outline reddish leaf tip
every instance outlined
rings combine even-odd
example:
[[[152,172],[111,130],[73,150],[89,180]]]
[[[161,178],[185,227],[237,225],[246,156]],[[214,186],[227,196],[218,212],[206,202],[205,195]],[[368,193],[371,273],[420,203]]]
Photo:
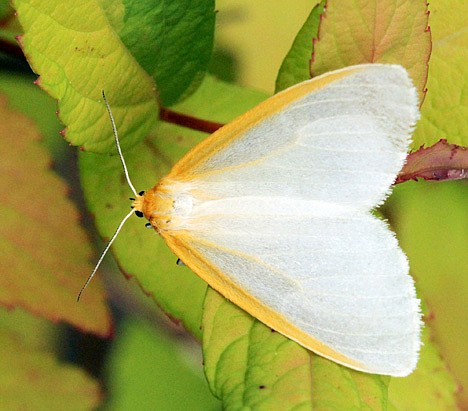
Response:
[[[468,178],[468,149],[454,144],[449,144],[446,139],[440,139],[437,143],[430,147],[421,146],[417,151],[410,153],[407,157],[407,161],[403,168],[399,174],[395,183],[396,184],[410,180],[416,180],[419,178],[438,181],[443,180],[456,180]]]

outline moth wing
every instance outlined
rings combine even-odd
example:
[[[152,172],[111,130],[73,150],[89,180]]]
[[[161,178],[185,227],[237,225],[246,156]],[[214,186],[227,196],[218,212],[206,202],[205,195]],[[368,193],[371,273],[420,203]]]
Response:
[[[400,376],[408,375],[415,367],[419,349],[420,319],[419,306],[412,279],[408,274],[408,263],[395,238],[384,222],[368,214],[356,214],[334,218],[309,215],[276,217],[259,213],[249,216],[204,214],[192,220],[191,229],[166,233],[164,237],[174,252],[196,273],[227,298],[267,325],[320,355],[355,369],[367,372]],[[224,206],[236,210],[237,203],[226,200]]]
[[[212,135],[178,162],[165,180],[175,210],[165,231],[161,232],[171,248],[191,269],[226,297],[269,326],[315,352],[358,370],[391,375],[406,375],[414,369],[419,346],[420,314],[406,258],[386,224],[372,216],[368,211],[384,199],[404,162],[412,129],[418,117],[418,104],[416,92],[405,70],[401,66],[381,65],[362,65],[339,70],[300,84],[274,96]]]
[[[277,94],[219,130],[193,149],[174,166],[168,178],[179,181],[192,181],[203,187],[203,194],[210,198],[222,198],[226,196],[258,196],[276,193],[367,209],[374,207],[383,200],[405,160],[412,130],[419,116],[417,94],[407,73],[401,66],[370,64],[349,67],[306,81]]]

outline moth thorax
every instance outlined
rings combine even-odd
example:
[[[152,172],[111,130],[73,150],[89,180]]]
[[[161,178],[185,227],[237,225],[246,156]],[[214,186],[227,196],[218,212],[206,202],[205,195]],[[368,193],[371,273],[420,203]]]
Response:
[[[144,213],[152,225],[158,232],[163,231],[177,230],[184,229],[184,221],[191,214],[193,207],[193,197],[183,184],[175,184],[163,180],[147,193],[145,197],[145,202]]]

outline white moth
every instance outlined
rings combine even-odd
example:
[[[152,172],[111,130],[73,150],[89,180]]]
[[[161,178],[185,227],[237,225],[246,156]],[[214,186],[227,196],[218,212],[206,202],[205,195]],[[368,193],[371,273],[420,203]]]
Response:
[[[183,262],[224,296],[270,327],[318,354],[344,365],[364,372],[402,376],[410,374],[416,365],[420,343],[421,314],[407,260],[387,224],[371,214],[371,210],[383,202],[405,161],[413,128],[419,117],[417,93],[405,69],[396,65],[370,64],[350,67],[329,73],[297,85],[277,94],[219,130],[193,149],[177,163],[169,174],[144,195],[137,195],[133,205],[138,213],[144,215]]]

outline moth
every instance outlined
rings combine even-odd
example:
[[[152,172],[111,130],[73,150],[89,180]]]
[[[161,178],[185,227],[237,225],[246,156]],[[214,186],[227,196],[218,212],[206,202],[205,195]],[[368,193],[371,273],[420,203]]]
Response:
[[[399,65],[368,64],[353,66],[331,72],[289,88],[275,95],[220,129],[195,147],[174,166],[171,172],[148,191],[137,193],[130,181],[119,143],[116,127],[107,101],[116,141],[127,179],[134,194],[133,209],[122,221],[83,288],[87,286],[120,229],[133,212],[146,218],[180,260],[225,297],[273,329],[318,354],[351,368],[370,373],[405,376],[412,372],[416,366],[420,344],[421,313],[407,259],[387,223],[375,217],[370,211],[384,201],[405,161],[413,129],[419,117],[417,93],[406,70]]]

